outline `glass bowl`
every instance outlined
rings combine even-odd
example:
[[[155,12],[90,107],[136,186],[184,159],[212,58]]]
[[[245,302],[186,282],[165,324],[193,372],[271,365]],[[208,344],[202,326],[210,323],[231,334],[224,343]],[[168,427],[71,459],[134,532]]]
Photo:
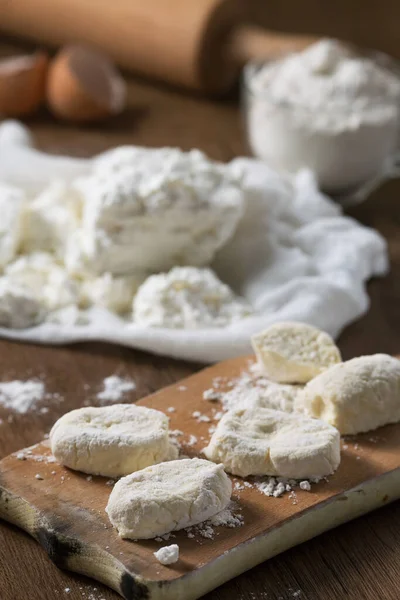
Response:
[[[381,181],[398,175],[400,128],[400,97],[375,96],[361,122],[353,104],[338,107],[324,106],[318,109],[299,104],[294,96],[276,101],[266,86],[257,85],[259,74],[266,66],[276,64],[291,55],[285,54],[272,61],[258,61],[248,63],[244,70],[242,90],[242,101],[248,145],[252,154],[279,171],[295,172],[302,168],[309,168],[315,173],[320,189],[348,205],[362,201]],[[368,58],[388,72],[400,82],[400,65],[395,59],[381,52],[362,49],[350,44],[341,43],[352,57]],[[386,109],[378,119],[376,110],[382,107]]]

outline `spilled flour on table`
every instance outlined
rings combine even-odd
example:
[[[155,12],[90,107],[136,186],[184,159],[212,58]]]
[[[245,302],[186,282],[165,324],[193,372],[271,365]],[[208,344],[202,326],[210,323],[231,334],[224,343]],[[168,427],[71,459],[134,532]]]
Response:
[[[97,394],[97,399],[101,401],[102,404],[112,403],[120,401],[123,399],[125,394],[130,391],[134,391],[136,389],[136,385],[134,381],[127,378],[123,378],[116,375],[112,375],[105,378],[103,382],[103,390]]]
[[[25,381],[17,380],[0,383],[0,405],[17,413],[21,414],[25,414],[36,410],[41,402],[47,398],[62,400],[61,395],[47,393],[43,382],[37,379],[32,379]],[[41,407],[38,412],[44,413],[49,411],[47,407]]]

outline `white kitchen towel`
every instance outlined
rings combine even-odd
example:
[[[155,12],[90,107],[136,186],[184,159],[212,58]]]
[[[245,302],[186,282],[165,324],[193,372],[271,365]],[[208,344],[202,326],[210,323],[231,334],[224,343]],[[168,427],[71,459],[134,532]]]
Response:
[[[344,326],[367,311],[369,303],[365,285],[370,276],[383,276],[388,270],[388,255],[385,241],[378,233],[343,215],[340,207],[320,192],[311,173],[305,170],[293,177],[284,177],[257,160],[240,158],[230,162],[230,168],[243,173],[248,193],[247,211],[234,237],[219,253],[213,265],[220,278],[248,300],[256,308],[256,315],[224,328],[195,330],[150,329],[124,320],[104,309],[94,308],[87,312],[85,323],[77,325],[74,310],[66,311],[66,324],[46,323],[27,330],[0,329],[0,335],[5,338],[50,344],[95,340],[117,343],[163,355],[195,361],[212,362],[251,352],[250,335],[277,321],[290,320],[304,321],[319,327],[336,337]],[[29,132],[17,122],[9,121],[0,125],[0,179],[23,187],[29,191],[37,191],[54,178],[69,180],[90,170],[91,160],[47,155],[34,149]]]

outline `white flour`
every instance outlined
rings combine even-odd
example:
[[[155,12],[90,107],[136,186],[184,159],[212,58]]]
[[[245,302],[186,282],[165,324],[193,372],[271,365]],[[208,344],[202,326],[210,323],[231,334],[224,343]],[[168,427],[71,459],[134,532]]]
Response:
[[[213,528],[221,526],[231,528],[241,527],[244,523],[244,518],[240,513],[240,509],[235,502],[231,501],[227,508],[221,511],[209,519],[199,524],[185,529],[188,537],[192,539],[198,536],[208,539],[213,539],[219,532]]]
[[[104,379],[103,383],[104,389],[97,394],[97,399],[104,403],[112,402],[117,402],[121,400],[127,392],[132,391],[136,389],[136,385],[134,381],[127,379],[122,378],[116,375],[112,375]]]
[[[248,128],[250,143],[255,154],[277,168],[295,171],[305,166],[314,170],[322,187],[327,190],[340,191],[362,184],[383,170],[385,161],[395,152],[397,141],[397,130],[400,114],[400,79],[393,67],[382,66],[377,60],[356,55],[349,47],[333,40],[324,39],[300,53],[296,53],[257,69],[249,66],[248,75],[249,96],[248,107]]]
[[[215,403],[220,402],[225,411],[243,408],[248,408],[259,406],[285,412],[294,412],[294,403],[303,386],[297,385],[279,384],[269,380],[258,372],[257,368],[252,368],[247,372],[243,372],[240,377],[227,381],[221,381],[218,377],[213,381],[213,387],[203,392],[203,399]]]
[[[26,413],[32,410],[36,407],[37,403],[44,399],[46,394],[44,384],[38,380],[32,380],[24,381],[17,380],[13,381],[0,383],[0,404],[7,408],[19,413]]]

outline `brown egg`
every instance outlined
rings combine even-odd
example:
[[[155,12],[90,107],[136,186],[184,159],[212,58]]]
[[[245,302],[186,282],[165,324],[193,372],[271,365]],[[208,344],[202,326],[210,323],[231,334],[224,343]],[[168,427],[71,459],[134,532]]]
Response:
[[[0,61],[0,115],[7,117],[19,117],[29,115],[35,112],[39,107],[44,99],[45,93],[46,76],[48,67],[48,55],[42,52],[38,52],[32,55],[25,55],[8,58]]]
[[[49,69],[46,94],[48,105],[56,116],[67,121],[78,122],[96,121],[121,112],[125,106],[126,100],[126,86],[124,80],[110,60],[100,52],[92,48],[80,45],[73,45],[61,49],[52,62]]]

